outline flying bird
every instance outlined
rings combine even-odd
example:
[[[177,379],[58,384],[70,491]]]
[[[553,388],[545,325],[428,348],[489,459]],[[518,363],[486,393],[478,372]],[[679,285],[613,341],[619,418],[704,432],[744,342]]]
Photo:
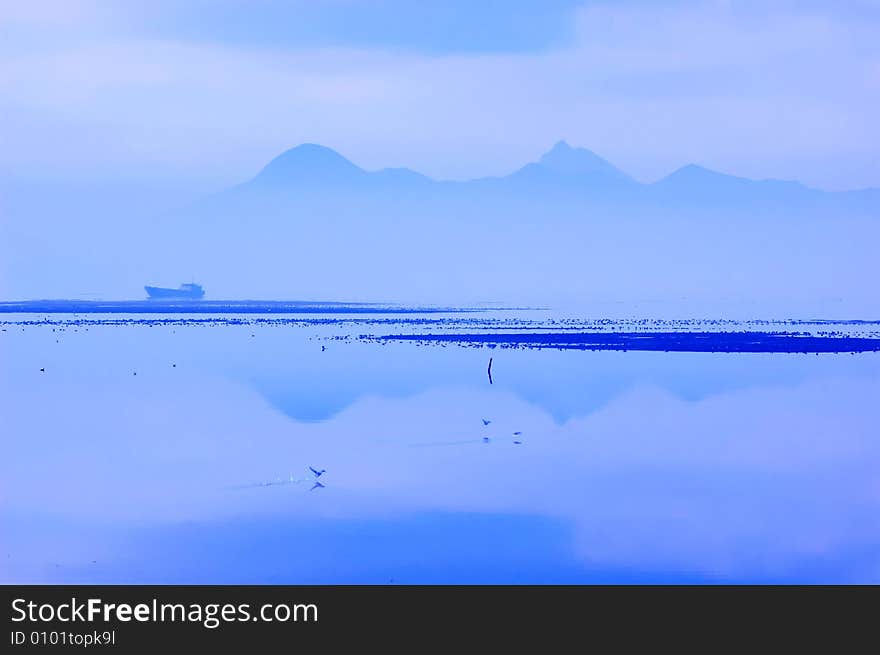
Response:
[[[491,422],[491,420],[483,419],[482,418],[482,422],[484,426],[488,426]]]
[[[325,488],[325,485],[316,480],[310,490],[311,491],[312,491],[318,488]]]
[[[313,473],[316,478],[320,477],[326,471],[325,469],[317,470],[313,467],[309,466],[310,471]]]

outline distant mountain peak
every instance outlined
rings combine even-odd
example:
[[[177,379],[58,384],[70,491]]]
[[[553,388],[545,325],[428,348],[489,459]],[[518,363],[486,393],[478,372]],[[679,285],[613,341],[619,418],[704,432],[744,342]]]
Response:
[[[560,140],[555,143],[551,149],[547,154],[554,152],[561,152],[573,150],[573,148],[564,140]]]
[[[693,163],[689,163],[677,169],[677,172],[681,172],[690,174],[694,174],[717,173],[703,166]]]
[[[719,172],[694,163],[691,163],[680,167],[658,182],[665,185],[676,184],[682,185],[701,184],[703,185],[708,184],[714,185],[723,184],[740,184],[753,182],[752,180]]]
[[[253,182],[275,185],[289,184],[299,181],[331,181],[355,177],[366,172],[332,149],[318,144],[304,143],[288,150],[279,155],[267,164],[255,178]]]
[[[560,140],[547,152],[539,159],[538,163],[545,168],[553,172],[568,175],[584,175],[599,176],[624,180],[630,180],[629,176],[606,160],[587,149],[571,147],[565,140]]]
[[[776,179],[755,179],[724,173],[691,163],[679,168],[664,179],[674,181],[693,183],[713,182],[731,184],[755,184],[783,186],[791,188],[807,189],[804,185],[797,181]]]

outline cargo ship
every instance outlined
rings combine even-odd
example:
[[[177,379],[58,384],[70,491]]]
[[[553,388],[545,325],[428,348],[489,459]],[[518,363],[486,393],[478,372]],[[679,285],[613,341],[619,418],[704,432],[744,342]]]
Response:
[[[204,289],[199,284],[193,283],[182,284],[178,289],[144,286],[149,299],[184,299],[197,300],[203,298],[205,294]]]

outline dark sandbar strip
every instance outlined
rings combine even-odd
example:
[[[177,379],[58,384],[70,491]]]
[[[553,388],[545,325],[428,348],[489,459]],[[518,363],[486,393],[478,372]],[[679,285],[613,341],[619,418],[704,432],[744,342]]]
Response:
[[[680,352],[777,353],[847,353],[880,351],[880,338],[854,337],[840,335],[818,336],[801,333],[769,332],[683,332],[589,332],[498,334],[408,334],[380,336],[375,339],[380,342],[401,341],[440,344],[447,343],[475,347],[543,348],[589,350],[623,350]]]

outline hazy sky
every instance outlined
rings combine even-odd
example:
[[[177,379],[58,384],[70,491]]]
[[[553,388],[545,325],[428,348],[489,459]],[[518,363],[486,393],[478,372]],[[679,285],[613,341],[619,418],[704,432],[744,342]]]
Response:
[[[218,188],[250,177],[275,154],[304,141],[330,145],[364,167],[407,166],[436,177],[459,178],[505,173],[536,157],[559,139],[595,150],[640,179],[653,180],[690,161],[749,177],[794,178],[828,190],[880,185],[880,1],[845,2],[726,2],[570,1],[503,2],[378,0],[274,1],[198,1],[1,0],[0,13],[0,174],[8,179],[127,180]]]

